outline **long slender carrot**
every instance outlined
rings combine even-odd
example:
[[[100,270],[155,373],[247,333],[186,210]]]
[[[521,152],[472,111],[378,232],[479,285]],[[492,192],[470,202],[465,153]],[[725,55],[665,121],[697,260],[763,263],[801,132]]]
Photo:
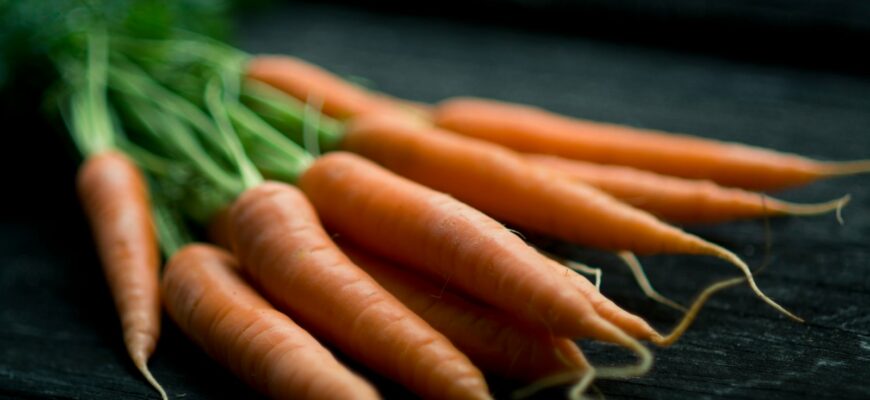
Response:
[[[494,372],[504,376],[532,381],[549,375],[571,371],[583,371],[590,366],[574,342],[566,338],[555,338],[543,331],[536,331],[522,328],[505,316],[492,309],[470,302],[446,289],[439,287],[384,260],[370,255],[346,243],[339,243],[342,250],[356,264],[373,277],[376,281],[437,330],[446,336],[477,365],[487,371]]]
[[[275,182],[267,182],[248,190],[237,199],[230,212],[231,241],[246,273],[279,308],[287,311],[305,326],[349,354],[427,398],[474,399],[490,399],[487,387],[481,374],[449,341],[404,306],[355,265],[340,251],[321,227],[315,212],[302,193],[291,186]]]
[[[748,266],[732,252],[660,221],[650,214],[627,205],[596,189],[526,161],[519,154],[495,144],[459,135],[390,114],[373,114],[357,118],[348,125],[341,147],[371,159],[400,175],[450,194],[498,219],[569,241],[605,249],[633,251],[640,254],[679,253],[716,256],[734,264],[746,275],[750,285],[757,295],[774,308],[794,319],[800,320],[762,293],[755,283]]]
[[[552,338],[546,333],[518,327],[499,314],[487,308],[468,301],[444,288],[440,288],[413,274],[402,271],[383,260],[370,255],[348,243],[339,242],[340,249],[355,263],[404,304],[449,339],[477,365],[485,370],[495,372],[504,376],[533,380],[558,372],[573,370],[583,371],[588,365],[582,353],[573,341],[563,338]],[[229,212],[225,210],[216,214],[208,228],[210,239],[219,246],[230,247]]]
[[[193,244],[180,249],[168,262],[162,282],[162,289],[167,311],[180,328],[211,356],[259,391],[275,399],[378,399],[378,394],[372,386],[339,363],[327,349],[285,315],[279,312],[242,280],[236,271],[239,267],[234,257],[225,251],[209,245]]]
[[[565,117],[534,107],[473,98],[458,98],[443,102],[437,106],[433,114],[433,120],[438,126],[481,139],[501,144],[521,152],[548,154],[606,164],[618,164],[675,176],[697,179],[709,179],[721,184],[749,189],[768,190],[804,184],[824,177],[870,172],[870,160],[847,162],[822,162],[799,156],[744,145],[664,132]]]
[[[572,178],[598,188],[631,205],[649,212],[665,220],[683,223],[713,223],[745,218],[785,215],[815,215],[840,210],[849,200],[849,196],[827,202],[815,204],[798,204],[786,202],[761,194],[739,189],[720,186],[709,180],[695,180],[675,177],[629,167],[599,164],[540,154],[527,154],[526,158],[537,164],[565,173]]]
[[[560,280],[544,262],[536,271],[545,276],[536,282],[543,282],[544,288],[536,288],[534,283],[524,282],[522,278],[530,273],[522,268],[508,272],[516,278],[519,274],[520,279],[514,279],[510,284],[524,286],[518,290],[508,290],[509,293],[518,293],[526,299],[545,307],[533,311],[527,301],[510,300],[511,305],[522,308],[521,312],[529,316],[534,316],[530,320],[548,327],[558,325],[560,319],[571,319],[568,330],[582,337],[592,337],[610,341],[624,346],[635,352],[640,359],[638,365],[617,369],[620,374],[642,374],[650,368],[651,356],[647,349],[624,332],[581,305],[579,307],[562,297],[577,297],[570,285],[560,282],[562,293],[548,294],[549,300],[537,300],[538,293],[549,293],[547,285]],[[447,209],[456,209],[457,205],[468,208],[457,202],[440,206],[427,200],[420,202],[419,194],[429,197],[429,200],[442,198],[445,196],[420,191],[418,186],[394,176],[367,163],[353,156],[344,155],[342,156],[328,156],[317,160],[306,171],[295,171],[281,174],[296,182],[292,177],[298,176],[298,184],[311,199],[320,199],[314,203],[320,209],[319,201],[340,203],[335,199],[348,197],[348,191],[340,186],[327,187],[324,191],[324,186],[316,187],[307,186],[305,182],[316,182],[321,180],[318,176],[335,169],[328,167],[318,167],[324,165],[330,165],[330,160],[340,159],[351,160],[351,169],[359,167],[369,177],[387,176],[387,182],[401,182],[397,185],[412,192],[398,197],[412,200],[411,204],[416,204],[418,210],[431,210],[437,213],[442,213]],[[472,243],[481,241],[492,242],[501,240],[490,234],[487,227],[498,226],[501,232],[516,238],[495,222],[487,218],[483,226],[464,230],[470,234],[458,236]],[[437,246],[441,243],[455,243],[457,236],[422,232],[411,239],[416,241],[415,246],[426,248],[431,253],[434,249],[429,246]],[[483,258],[471,249],[465,248],[462,257],[456,259],[465,265],[471,265],[478,270],[470,274],[479,276],[486,273],[480,270]],[[639,318],[622,311],[627,317],[621,319],[622,321],[631,320],[633,324],[645,330],[643,337],[660,338],[657,333]],[[406,214],[395,214],[379,215],[379,219],[373,220],[376,225],[391,225],[398,220],[407,220]],[[365,179],[369,184],[354,185],[356,189],[362,188],[371,197],[380,189],[378,180]],[[525,250],[525,256],[538,258],[525,262],[533,265],[542,258],[534,251]],[[396,205],[390,198],[380,198],[373,202],[379,205]],[[356,226],[359,232],[372,231],[366,220]],[[568,309],[566,314],[558,315],[560,310],[555,310],[546,306],[553,304]],[[490,291],[483,296],[497,299],[499,293]],[[475,218],[484,216],[474,211],[464,213]],[[263,126],[256,128],[250,125],[247,127],[265,134]],[[405,240],[395,240],[396,235],[394,231],[392,243],[400,244]],[[501,244],[497,244],[493,253],[503,249]],[[448,269],[456,269],[455,265],[444,265]],[[583,296],[573,299],[579,301],[586,301]],[[421,224],[413,224],[412,228],[419,228]],[[336,176],[332,171],[326,175]],[[509,262],[501,265],[509,267]],[[486,234],[479,238],[477,234]],[[461,233],[459,230],[452,233]],[[599,301],[595,304],[603,303]]]
[[[159,256],[154,223],[148,191],[144,176],[135,164],[118,150],[118,144],[106,93],[109,50],[107,34],[101,29],[96,26],[87,32],[86,62],[75,67],[74,63],[58,62],[57,66],[62,73],[68,96],[60,97],[60,112],[74,142],[84,159],[77,176],[77,190],[92,229],[105,276],[122,325],[125,347],[134,364],[150,385],[156,389],[164,400],[168,398],[166,393],[148,369],[147,362],[154,351],[160,333]]]
[[[261,55],[250,61],[245,69],[248,77],[271,85],[303,101],[315,101],[322,102],[322,111],[333,118],[344,119],[359,115],[374,113],[393,113],[398,109],[411,114],[428,115],[431,111],[431,107],[423,104],[396,99],[382,94],[372,92],[349,83],[321,68],[297,58],[286,56],[271,56]]]
[[[310,199],[327,227],[372,252],[418,269],[515,316],[538,326],[544,326],[555,335],[576,338],[591,338],[619,344],[643,354],[645,349],[618,328],[599,316],[586,297],[580,293],[554,269],[553,264],[568,274],[575,274],[538,253],[499,223],[476,210],[448,196],[397,176],[360,157],[348,153],[334,152],[321,157],[300,178],[298,185]],[[622,311],[627,318],[644,330],[647,338],[658,337],[657,333],[638,317]]]
[[[106,151],[89,157],[79,169],[77,179],[77,189],[92,229],[107,282],[121,320],[125,346],[136,367],[165,400],[166,394],[150,373],[146,363],[156,347],[160,331],[160,303],[158,285],[159,257],[147,188],[144,178],[136,166],[119,152]]]
[[[553,270],[549,271],[558,276],[564,276],[571,280],[575,280],[572,284],[591,300],[595,306],[596,311],[606,316],[607,319],[635,337],[640,338],[657,337],[658,334],[641,319],[621,309],[610,301],[599,294],[587,281],[580,279],[572,272],[547,260],[544,264]],[[292,130],[299,125],[301,118],[299,111],[301,107],[292,99],[288,99],[286,94],[260,90],[262,86],[251,86],[248,90],[259,89],[247,94],[252,98],[257,98],[258,102],[269,103],[269,109],[270,119],[283,129]],[[326,130],[324,139],[333,147],[340,142],[344,134],[341,130],[337,130],[333,127]],[[289,127],[281,121],[292,121]],[[344,195],[336,192],[335,196],[340,197]],[[275,75],[281,72],[275,70]]]

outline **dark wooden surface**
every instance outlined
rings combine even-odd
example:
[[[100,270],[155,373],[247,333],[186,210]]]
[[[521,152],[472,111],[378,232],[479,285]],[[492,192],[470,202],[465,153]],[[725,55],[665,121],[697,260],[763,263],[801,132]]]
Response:
[[[296,4],[243,18],[239,44],[252,52],[293,53],[347,76],[366,77],[383,91],[423,102],[458,95],[484,96],[533,104],[576,116],[739,141],[829,159],[870,158],[870,80],[859,76],[726,59],[588,39],[571,35],[512,30],[503,25],[469,24],[421,16],[372,13],[351,8]],[[847,223],[840,227],[832,216],[771,220],[771,265],[757,280],[769,295],[808,321],[798,325],[773,312],[742,286],[715,296],[686,337],[671,348],[655,350],[657,362],[649,376],[627,381],[600,381],[595,386],[608,398],[870,398],[870,176],[833,179],[779,194],[793,201],[819,201],[851,193],[854,201],[843,211]],[[75,162],[64,140],[21,102],[4,98],[3,120],[20,122],[21,129],[4,128],[4,156],[0,162],[4,185],[0,226],[0,398],[74,398],[78,399],[157,398],[127,360],[114,313],[73,188]],[[254,394],[192,346],[168,320],[151,368],[174,399],[251,398]],[[662,293],[687,303],[702,286],[737,272],[718,260],[682,256],[643,257],[653,283]],[[644,298],[613,256],[550,243],[553,248],[604,268],[603,293],[666,331],[680,315]],[[765,228],[759,220],[688,229],[735,251],[755,266],[764,258]],[[605,364],[630,361],[624,353],[607,346],[581,342],[594,362]],[[388,398],[410,398],[406,391],[366,371]],[[519,384],[492,378],[495,394],[504,398]]]

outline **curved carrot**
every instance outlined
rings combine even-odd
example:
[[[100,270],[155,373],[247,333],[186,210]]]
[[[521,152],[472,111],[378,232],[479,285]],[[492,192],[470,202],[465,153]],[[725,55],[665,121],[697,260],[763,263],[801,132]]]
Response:
[[[114,151],[105,151],[90,156],[79,169],[77,179],[77,189],[92,229],[107,282],[121,320],[125,346],[135,365],[147,380],[165,399],[166,393],[153,377],[147,366],[148,359],[154,351],[160,331],[160,303],[158,285],[159,257],[147,188],[144,178],[136,166],[122,154]]]
[[[322,102],[322,111],[333,118],[344,119],[359,115],[375,113],[394,113],[397,109],[420,115],[428,115],[431,111],[431,107],[423,104],[392,98],[388,96],[372,92],[352,84],[319,67],[297,58],[286,56],[271,56],[261,55],[251,60],[246,67],[246,73],[248,77],[271,85],[303,101],[315,101]]]
[[[241,279],[237,272],[238,264],[231,254],[212,246],[193,244],[180,249],[168,262],[162,282],[163,295],[168,313],[177,322],[181,329],[211,356],[259,391],[274,399],[378,399],[378,395],[371,385],[338,362],[327,349],[289,318],[275,309]]]
[[[541,154],[527,154],[526,158],[534,163],[566,174],[572,178],[598,188],[631,205],[649,212],[666,220],[683,223],[712,223],[744,218],[784,215],[815,215],[840,210],[849,200],[849,196],[820,204],[798,204],[782,201],[762,194],[734,188],[722,187],[711,181],[680,178],[622,166],[598,164]]]
[[[551,266],[556,263],[542,256],[499,223],[476,210],[448,196],[397,176],[360,157],[348,153],[334,152],[319,158],[300,179],[298,184],[309,198],[326,226],[368,250],[437,277],[473,296],[532,324],[545,327],[555,335],[576,338],[591,338],[619,344],[638,351],[639,345],[618,328],[599,316],[586,297],[580,293]],[[620,311],[644,327],[648,339],[659,335],[638,317]],[[577,275],[563,267],[564,274]]]
[[[589,366],[581,351],[573,341],[565,338],[553,338],[545,332],[521,328],[504,316],[490,309],[468,301],[444,288],[440,288],[413,274],[401,270],[398,266],[389,264],[384,260],[374,257],[348,244],[340,243],[341,250],[355,263],[404,304],[449,339],[478,366],[485,370],[494,372],[504,376],[532,381],[552,374],[586,370]]]
[[[349,260],[336,246],[320,226],[317,215],[302,193],[292,186],[275,182],[267,182],[248,190],[237,199],[230,212],[231,242],[246,273],[279,308],[287,311],[307,327],[352,356],[428,398],[473,399],[490,399],[483,375],[449,341],[404,306]]]
[[[696,179],[709,179],[721,184],[749,189],[768,190],[804,184],[824,177],[870,172],[870,160],[837,163],[817,161],[803,157],[745,145],[600,122],[595,122],[562,116],[534,107],[482,99],[458,98],[443,102],[436,107],[432,117],[436,125],[470,136],[497,143],[522,152],[548,154],[606,164],[624,165],[670,175]]]
[[[570,180],[562,175],[530,163],[519,154],[495,144],[430,127],[394,115],[380,114],[359,117],[350,123],[341,144],[342,148],[362,155],[405,177],[450,194],[495,218],[572,242],[605,249],[633,251],[640,254],[677,253],[715,256],[734,264],[746,275],[751,287],[762,300],[793,319],[800,320],[762,293],[755,283],[748,266],[730,251],[660,221],[650,214],[627,205],[590,186]]]

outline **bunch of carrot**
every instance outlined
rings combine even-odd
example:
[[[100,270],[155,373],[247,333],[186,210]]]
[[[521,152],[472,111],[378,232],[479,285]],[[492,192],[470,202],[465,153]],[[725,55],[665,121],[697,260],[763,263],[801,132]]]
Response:
[[[524,106],[470,99],[449,100],[431,107],[360,89],[317,67],[294,58],[278,56],[251,57],[233,48],[189,33],[167,41],[120,36],[92,30],[78,56],[60,61],[67,90],[60,109],[85,160],[79,174],[79,188],[123,327],[128,353],[149,382],[167,398],[145,364],[157,345],[161,299],[169,315],[194,342],[256,389],[273,398],[378,398],[377,389],[339,363],[318,341],[322,341],[426,398],[490,399],[482,370],[533,383],[520,396],[550,385],[573,383],[570,397],[579,398],[593,379],[636,377],[649,371],[653,357],[641,339],[664,347],[678,339],[713,292],[745,282],[771,307],[800,320],[758,289],[747,265],[734,253],[671,225],[787,214],[804,215],[840,210],[849,197],[818,205],[793,205],[745,190],[789,186],[828,176],[866,171],[869,163],[830,164],[738,145],[571,119]],[[679,253],[716,256],[738,267],[744,275],[704,289],[672,334],[664,335],[602,295],[591,282],[525,242],[501,222],[580,245],[618,251],[631,261],[632,254]],[[637,355],[636,365],[602,367],[589,364],[576,339],[592,339],[622,346]],[[191,225],[206,227],[213,245],[194,243]],[[160,278],[158,244],[168,261]]]

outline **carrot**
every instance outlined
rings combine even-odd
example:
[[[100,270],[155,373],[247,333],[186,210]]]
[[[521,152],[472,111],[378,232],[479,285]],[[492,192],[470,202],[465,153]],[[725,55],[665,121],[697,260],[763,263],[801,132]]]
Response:
[[[154,351],[160,331],[160,303],[158,287],[159,256],[146,183],[138,168],[122,154],[114,151],[105,151],[88,157],[79,170],[77,177],[77,189],[92,229],[107,282],[121,320],[125,346],[136,367],[163,398],[167,395],[148,370],[147,361]]]
[[[794,155],[744,145],[664,132],[565,117],[534,107],[473,98],[459,98],[441,102],[432,114],[435,125],[470,136],[497,143],[522,152],[547,154],[605,164],[618,164],[675,176],[697,179],[709,179],[724,185],[759,190],[770,190],[803,184],[822,178],[868,172],[870,168],[870,160],[847,162],[822,162]]]
[[[162,282],[162,289],[167,311],[180,328],[211,356],[259,391],[274,399],[378,399],[378,394],[371,385],[338,362],[327,349],[289,318],[276,310],[240,278],[237,272],[239,266],[231,254],[209,245],[194,244],[186,246],[173,255],[167,265]]]
[[[353,154],[334,152],[321,157],[301,177],[298,184],[315,206],[325,225],[340,235],[372,252],[422,271],[430,276],[439,277],[451,285],[476,298],[512,314],[530,324],[545,328],[554,335],[575,338],[591,338],[622,345],[638,353],[642,360],[638,373],[647,369],[647,350],[624,332],[599,315],[588,299],[560,274],[577,276],[572,272],[541,255],[497,222],[476,210],[448,196],[397,176]],[[638,317],[619,309],[622,317],[643,330],[647,338],[658,337],[657,333]],[[595,291],[596,300],[591,303],[610,302]]]
[[[570,277],[575,280],[574,285],[589,298],[594,300],[595,309],[607,317],[610,321],[637,338],[645,338],[658,337],[658,334],[641,319],[626,312],[599,294],[589,283],[582,279],[577,280],[577,276],[564,268],[556,267],[545,262],[552,274]],[[259,85],[247,86],[249,97],[261,104],[268,104],[270,120],[276,123],[284,129],[292,130],[299,125],[298,121],[302,119],[299,111],[301,107],[282,93],[277,94],[272,90],[267,90]],[[320,139],[331,148],[340,143],[345,133],[334,126],[330,120],[329,126],[321,135]],[[344,195],[336,192],[332,197],[341,197]],[[330,197],[324,195],[324,201]],[[279,74],[280,70],[273,73]],[[437,270],[437,266],[431,268]],[[424,237],[424,240],[431,240]],[[294,132],[284,132],[290,134]]]
[[[213,215],[206,228],[206,235],[209,241],[217,246],[228,250],[232,250],[230,226],[229,224],[230,210],[228,206],[219,210]]]
[[[649,212],[666,220],[683,223],[713,223],[745,218],[786,215],[814,215],[839,210],[849,201],[849,196],[820,204],[796,204],[783,201],[761,194],[739,189],[722,187],[711,181],[680,178],[628,167],[598,164],[541,154],[530,154],[525,157],[536,164],[564,173],[574,179],[596,187],[631,205]]]
[[[341,147],[371,159],[400,175],[455,196],[460,200],[496,218],[571,242],[606,249],[632,251],[639,254],[678,253],[716,256],[734,264],[746,275],[750,285],[757,295],[771,306],[796,320],[800,320],[763,294],[755,283],[748,266],[730,251],[664,223],[647,213],[629,206],[594,188],[528,162],[515,152],[495,144],[455,134],[392,115],[382,114],[356,118],[347,128]]]
[[[154,351],[160,333],[159,266],[159,253],[147,184],[142,173],[136,165],[118,150],[116,132],[106,94],[109,48],[107,35],[101,28],[95,27],[86,31],[86,59],[83,64],[62,62],[57,64],[63,78],[65,96],[60,97],[59,110],[72,139],[84,160],[77,173],[76,184],[81,203],[92,230],[103,269],[122,327],[125,347],[133,363],[147,381],[166,400],[167,395],[148,369],[147,362]]]
[[[396,99],[382,94],[370,92],[365,89],[349,83],[321,68],[297,58],[286,56],[271,56],[261,55],[251,60],[246,67],[246,73],[249,78],[269,84],[303,101],[322,102],[322,112],[334,118],[345,119],[359,115],[374,113],[392,113],[398,110],[425,117],[432,111],[430,106],[419,103]]]
[[[340,251],[321,227],[314,211],[303,194],[291,186],[275,182],[267,182],[248,190],[237,199],[230,212],[231,241],[246,273],[278,308],[288,311],[305,326],[349,354],[427,398],[476,399],[490,399],[487,387],[481,374],[462,353],[455,349],[449,341],[404,306],[355,265]]]
[[[431,232],[422,231],[410,238],[401,231],[388,233],[393,238],[386,242],[400,245],[410,240],[413,247],[426,249],[429,254],[438,250],[435,246],[440,246],[444,243],[462,249],[461,257],[455,258],[461,265],[469,265],[474,272],[466,274],[465,284],[467,288],[473,275],[484,278],[489,261],[470,246],[455,246],[457,237],[471,244],[484,241],[495,244],[489,254],[494,254],[505,249],[501,236],[505,234],[517,240],[513,235],[494,221],[474,210],[443,195],[437,194],[391,174],[370,163],[348,154],[319,157],[309,168],[306,163],[294,162],[295,167],[277,174],[297,183],[318,209],[347,203],[346,197],[358,197],[361,189],[372,205],[383,208],[396,205],[393,199],[377,195],[381,189],[380,183],[388,182],[400,190],[409,190],[410,193],[395,193],[415,206],[417,211],[430,210],[438,215],[450,214],[453,210],[462,209],[462,214],[485,223],[480,227],[469,226],[468,221],[451,217],[454,221],[462,223],[465,228],[455,229],[448,227]],[[635,352],[641,360],[637,365],[616,370],[622,374],[642,374],[650,368],[651,358],[649,351],[634,339],[596,314],[586,303],[586,298],[560,279],[546,263],[537,266],[536,271],[529,272],[524,270],[520,262],[520,268],[506,270],[510,276],[507,293],[520,295],[520,299],[502,300],[502,304],[509,304],[540,326],[557,327],[561,324],[569,327],[562,328],[575,334],[579,337],[591,337],[610,341],[624,346]],[[231,233],[250,242],[246,245],[235,239],[231,239],[244,264],[253,269],[274,269],[276,264],[282,262],[289,263],[295,260],[288,247],[249,241],[263,236],[269,225],[274,222],[274,215],[266,215],[272,211],[263,211],[264,215],[255,219],[256,212],[246,213],[253,222],[237,216],[242,211],[231,211]],[[349,220],[359,222],[349,227],[362,235],[371,234],[372,229],[393,224],[397,221],[408,221],[407,213],[381,213],[374,220],[367,214],[361,222],[358,216]],[[275,138],[274,129],[240,116],[229,107],[229,118],[242,130],[247,130],[262,139],[271,141]],[[335,171],[334,164],[342,165],[346,161],[350,170],[359,168],[365,178],[362,183],[344,179],[344,184],[323,186],[316,183],[325,180],[335,181],[336,176],[344,173]],[[659,337],[657,333],[639,318],[622,311],[627,316],[621,320],[629,320],[646,330],[644,337]],[[519,242],[527,250],[519,250],[521,255],[524,251],[525,264],[534,264],[546,259]],[[275,215],[281,215],[285,224],[277,224],[279,231],[276,235],[289,236],[281,233],[292,221],[285,211],[272,204]],[[485,298],[500,298],[503,290],[495,289],[490,282]],[[276,279],[262,279],[261,285],[268,291]],[[406,227],[416,229],[425,227],[425,223],[412,223]],[[543,276],[528,283],[525,278],[536,273]],[[433,265],[434,268],[457,269],[456,265]],[[445,204],[432,203],[428,200],[448,198]],[[244,229],[239,228],[239,219],[252,225]],[[498,270],[513,264],[509,261],[500,265]],[[269,146],[274,150],[282,151],[283,146]],[[494,225],[498,227],[499,232],[492,235]],[[256,272],[251,274],[256,280],[261,281]],[[540,293],[548,293],[544,299],[539,298]],[[246,257],[254,257],[254,261],[246,262]],[[286,289],[281,289],[279,294],[287,295]],[[313,318],[322,317],[319,311]],[[543,289],[535,285],[542,282]],[[298,157],[288,153],[288,158]],[[441,385],[440,390],[450,386]],[[265,264],[261,268],[257,261]],[[238,202],[233,210],[239,209]],[[561,272],[571,273],[563,268]],[[420,195],[430,198],[424,200]],[[243,251],[246,246],[253,247]],[[327,326],[331,321],[322,323]]]
[[[589,367],[582,353],[573,341],[565,338],[553,338],[543,331],[524,329],[494,310],[472,303],[444,288],[440,288],[383,260],[367,254],[349,244],[339,243],[342,251],[400,301],[448,338],[480,368],[508,377],[532,381],[549,375],[571,371],[583,371]]]

